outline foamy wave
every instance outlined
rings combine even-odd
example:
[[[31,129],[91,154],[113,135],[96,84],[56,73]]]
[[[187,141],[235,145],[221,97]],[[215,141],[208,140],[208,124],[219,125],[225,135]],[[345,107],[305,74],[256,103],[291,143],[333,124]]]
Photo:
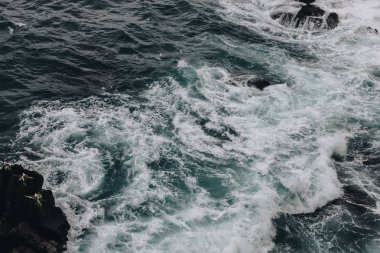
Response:
[[[171,78],[152,84],[151,88],[141,94],[144,103],[121,95],[105,94],[101,97],[94,97],[74,103],[50,102],[40,102],[23,113],[18,141],[31,148],[27,151],[34,159],[24,158],[26,162],[35,164],[46,177],[49,183],[58,193],[57,201],[65,208],[73,225],[73,252],[79,248],[99,252],[201,252],[267,252],[274,246],[272,239],[276,235],[271,221],[279,212],[298,213],[311,212],[342,195],[341,186],[330,158],[333,154],[344,155],[346,147],[347,127],[338,133],[331,124],[338,124],[347,116],[345,111],[335,111],[336,105],[346,102],[346,98],[337,96],[333,93],[340,88],[339,84],[328,84],[334,77],[327,75],[327,81],[319,79],[318,70],[314,70],[316,83],[310,82],[310,75],[298,75],[297,83],[306,83],[301,87],[291,87],[281,83],[262,92],[239,83],[236,87],[229,84],[229,80],[240,81],[223,68],[206,67],[195,69],[188,64],[181,63],[178,70],[191,81],[183,85]],[[315,92],[315,96],[310,96],[308,92]],[[81,212],[74,211],[81,206]]]

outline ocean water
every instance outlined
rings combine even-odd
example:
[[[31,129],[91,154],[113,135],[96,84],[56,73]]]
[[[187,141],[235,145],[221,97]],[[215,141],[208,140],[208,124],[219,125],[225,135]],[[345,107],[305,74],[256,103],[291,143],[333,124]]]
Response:
[[[269,17],[278,10],[295,11],[301,4],[288,0],[197,0],[165,1],[98,0],[52,1],[0,0],[0,159],[5,162],[18,162],[45,175],[45,186],[54,191],[57,203],[66,213],[71,225],[68,252],[203,252],[243,253],[276,252],[380,252],[380,35],[368,31],[367,26],[380,29],[380,2],[376,0],[317,0],[315,4],[329,12],[337,12],[341,22],[335,30],[311,31],[282,26]],[[275,84],[262,91],[244,85],[252,77],[263,78]]]

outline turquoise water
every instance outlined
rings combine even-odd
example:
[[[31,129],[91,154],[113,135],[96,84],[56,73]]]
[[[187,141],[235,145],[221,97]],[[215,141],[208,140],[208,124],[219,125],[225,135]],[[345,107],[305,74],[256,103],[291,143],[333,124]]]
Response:
[[[366,32],[366,26],[379,27],[380,5],[375,1],[320,1],[315,3],[327,10],[337,12],[342,19],[338,28],[330,31],[304,31],[283,27],[270,18],[270,14],[279,9],[296,8],[291,1],[224,1],[164,1],[159,3],[150,1],[76,1],[69,4],[59,1],[37,5],[18,1],[5,3],[3,17],[15,29],[12,35],[3,25],[0,52],[7,52],[1,59],[3,87],[1,91],[1,159],[22,163],[42,173],[46,179],[46,186],[54,190],[58,205],[64,209],[72,226],[68,252],[377,252],[380,246],[380,173],[379,169],[380,125],[380,36]],[[267,79],[275,84],[261,91],[246,86],[246,80],[256,76]]]

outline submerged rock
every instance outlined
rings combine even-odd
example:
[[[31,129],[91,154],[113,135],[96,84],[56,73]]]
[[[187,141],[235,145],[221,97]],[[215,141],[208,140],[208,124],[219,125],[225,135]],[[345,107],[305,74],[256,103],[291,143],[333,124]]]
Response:
[[[366,28],[367,32],[377,34],[379,34],[379,32],[376,28],[368,27]]]
[[[4,253],[15,252],[59,253],[64,251],[66,247],[68,232],[70,227],[66,217],[62,210],[55,206],[55,201],[51,191],[42,189],[44,179],[39,173],[25,169],[20,165],[4,165],[0,170],[0,248]]]
[[[228,80],[228,84],[234,86],[241,86],[237,84],[239,83],[243,86],[245,85],[249,87],[254,87],[260,90],[262,90],[268,86],[273,85],[273,84],[264,79],[261,79],[256,77],[252,77],[247,80],[246,78],[237,78],[237,80]]]
[[[378,29],[368,26],[360,26],[355,32],[356,34],[360,34],[364,35],[369,34],[373,34],[378,35],[379,33]]]
[[[280,12],[275,13],[271,15],[272,19],[278,20],[282,25],[297,28],[302,28],[310,30],[327,29],[333,29],[337,27],[339,23],[339,17],[337,13],[332,13],[326,14],[326,11],[315,5],[308,4],[302,6],[300,10],[295,14],[294,13]],[[300,1],[305,3],[311,1]]]
[[[272,85],[274,85],[269,82],[263,79],[252,78],[247,81],[247,86],[251,87],[255,87],[260,90],[262,90],[268,86]]]
[[[235,81],[229,80],[228,79],[228,84],[232,85],[233,86],[238,86],[238,85]]]

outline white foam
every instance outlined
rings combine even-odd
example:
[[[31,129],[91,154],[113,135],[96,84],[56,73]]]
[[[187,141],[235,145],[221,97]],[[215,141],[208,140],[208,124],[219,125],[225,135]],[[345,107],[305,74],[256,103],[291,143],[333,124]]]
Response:
[[[348,137],[346,133],[336,133],[335,135],[329,136],[324,137],[319,140],[319,145],[320,153],[326,157],[330,157],[334,154],[344,157],[346,155],[347,151],[347,137]]]
[[[271,14],[279,12],[285,12],[296,13],[302,4],[295,1],[278,0],[270,1],[255,0],[251,1],[243,1],[221,0],[219,2],[221,7],[220,12],[225,19],[239,24],[248,27],[262,36],[267,37],[272,40],[276,40],[295,43],[301,43],[321,44],[326,47],[330,44],[336,49],[336,41],[344,37],[352,34],[360,27],[368,27],[379,28],[379,23],[380,17],[379,13],[380,7],[377,0],[369,0],[365,1],[353,0],[335,0],[317,1],[313,3],[328,12],[335,12],[339,15],[340,21],[339,26],[335,29],[321,33],[317,33],[304,30],[282,27],[277,21],[271,19]],[[377,39],[375,35],[370,37]],[[366,38],[369,35],[365,34]]]
[[[159,189],[149,192],[149,184],[154,184],[150,171],[146,169],[146,164],[153,160],[157,159],[157,154],[162,138],[152,135],[150,128],[142,123],[148,115],[135,120],[127,107],[115,107],[110,103],[94,98],[90,98],[77,103],[64,104],[59,102],[52,103],[48,102],[42,102],[25,111],[21,123],[22,127],[18,137],[19,142],[26,141],[39,149],[33,151],[40,159],[34,161],[24,158],[24,163],[32,163],[47,179],[48,187],[52,187],[58,194],[57,202],[67,211],[70,221],[73,225],[72,234],[74,238],[80,236],[82,228],[91,228],[93,220],[103,213],[102,204],[86,200],[86,196],[98,191],[107,170],[112,170],[114,151],[122,156],[132,156],[132,159],[126,159],[121,169],[128,169],[128,174],[132,175],[131,187],[124,190],[122,202],[137,206],[147,199],[153,197],[161,199]],[[79,242],[74,240],[71,246],[72,251],[78,247]],[[162,188],[163,194],[165,194],[165,187]],[[117,207],[114,212],[118,212]],[[119,102],[125,99],[121,98]]]
[[[8,27],[9,34],[12,35],[13,35],[14,31],[14,29],[10,27]]]
[[[287,115],[268,109],[263,109],[263,115],[275,115],[278,123],[277,128],[259,130],[263,119],[257,118],[248,119],[257,134],[265,136],[265,142],[259,142],[261,146],[278,146],[277,151],[271,154],[270,150],[254,164],[259,167],[260,173],[267,176],[275,174],[286,189],[282,195],[280,205],[282,210],[290,213],[311,212],[337,197],[342,195],[341,184],[337,178],[333,165],[330,159],[331,155],[345,156],[347,151],[347,138],[360,134],[360,122],[377,122],[380,114],[378,100],[379,80],[370,73],[380,65],[380,36],[368,30],[367,26],[379,30],[380,10],[379,0],[360,1],[356,0],[337,0],[315,1],[316,5],[329,12],[337,12],[340,18],[339,26],[335,29],[317,33],[283,27],[275,21],[271,20],[270,14],[279,11],[296,13],[300,6],[294,1],[277,0],[271,1],[254,0],[250,1],[240,1],[220,0],[220,14],[227,20],[249,28],[256,33],[269,39],[304,48],[314,57],[318,58],[317,64],[309,62],[307,67],[298,61],[282,57],[281,48],[273,47],[274,55],[267,53],[266,57],[274,59],[280,64],[270,63],[272,70],[291,78],[294,96],[288,94],[280,101],[288,101],[289,105],[283,104],[283,109],[287,111]],[[379,190],[368,172],[355,170],[353,165],[345,163],[346,178],[344,183],[356,185],[374,199],[379,199]],[[281,162],[281,166],[274,172],[273,167],[279,163],[278,152],[287,157],[292,152],[283,152],[281,146],[299,154]],[[240,146],[241,151],[258,155],[260,151],[254,146],[255,140],[252,145]],[[260,55],[263,50],[260,46],[255,45],[247,55]],[[298,142],[288,138],[284,132],[302,139]],[[238,44],[228,40],[227,45],[235,45],[228,48],[233,52]],[[269,142],[272,136],[276,136],[279,141]],[[274,107],[273,103],[263,105],[263,108]],[[277,101],[280,94],[275,94]],[[368,86],[364,84],[368,82],[372,83]],[[377,213],[377,207],[372,212]],[[280,62],[285,58],[287,62]],[[300,148],[293,148],[298,144]],[[244,50],[241,46],[238,50]]]
[[[187,62],[183,60],[179,60],[177,66],[177,67],[182,68],[188,67],[188,66]]]
[[[25,23],[19,22],[12,22],[14,25],[21,28],[21,27],[25,27],[27,25]]]
[[[137,108],[141,106],[129,98],[116,95],[104,98],[90,98],[76,103],[42,102],[24,113],[19,138],[41,148],[33,152],[42,158],[35,162],[61,196],[58,200],[65,207],[74,226],[72,251],[81,245],[90,251],[103,252],[121,252],[125,251],[146,252],[267,252],[274,246],[272,240],[275,234],[271,220],[281,211],[291,213],[311,212],[342,195],[341,187],[330,159],[333,153],[345,155],[347,133],[341,131],[329,134],[339,122],[347,116],[346,105],[358,97],[346,97],[350,90],[342,92],[343,82],[328,73],[318,69],[308,69],[308,74],[299,70],[306,68],[295,65],[287,71],[294,76],[296,85],[292,88],[281,84],[262,91],[243,86],[230,86],[227,81],[233,77],[224,69],[205,67],[195,70],[190,66],[182,70],[185,76],[196,75],[195,82],[182,86],[171,79],[153,84],[151,88],[142,95],[148,102],[139,109],[130,112],[129,108]],[[113,151],[119,153],[123,162],[122,169],[129,171],[122,190],[106,200],[94,202],[88,201],[83,196],[99,191],[106,172],[111,168]],[[228,195],[217,200],[199,183],[200,175],[211,175],[221,180],[228,189]],[[238,132],[238,136],[230,136],[231,141],[224,141],[206,134],[198,122],[199,117],[207,119],[206,127],[219,131],[226,125]],[[189,167],[192,162],[183,159],[184,155],[196,160],[223,164],[230,159],[235,160],[235,165],[222,171],[197,166],[199,174]],[[153,170],[148,166],[150,162],[158,161],[163,156],[178,162],[178,171]],[[190,191],[190,201],[183,201],[170,183],[175,174],[185,182]],[[75,214],[73,200],[70,196],[75,196],[79,206],[83,206],[83,213]],[[70,174],[63,182],[57,182],[55,174],[60,171]],[[82,228],[93,229],[92,235],[79,240]],[[178,205],[176,210],[165,210],[165,204],[170,199]],[[170,136],[157,134],[156,127],[172,131]],[[135,208],[148,213],[151,218],[141,218]],[[278,183],[282,184],[284,191],[275,189]],[[105,219],[105,211],[108,216],[115,217],[113,221]],[[234,199],[231,204],[226,199]]]
[[[347,132],[335,130],[335,125],[347,116],[347,111],[334,109],[351,102],[339,92],[344,84],[331,75],[318,69],[308,69],[309,74],[304,74],[297,65],[287,71],[295,77],[296,85],[291,88],[284,84],[271,87],[262,92],[244,85],[232,86],[228,82],[232,77],[225,69],[208,67],[195,69],[188,64],[182,74],[195,81],[183,86],[171,79],[153,84],[151,88],[142,94],[147,102],[141,106],[130,98],[118,95],[107,95],[103,98],[90,98],[76,103],[42,102],[24,113],[19,140],[24,140],[42,148],[34,151],[41,157],[36,163],[62,195],[61,202],[71,203],[70,195],[84,196],[101,190],[101,180],[111,168],[113,153],[121,154],[122,169],[128,171],[123,188],[107,199],[93,203],[85,200],[79,202],[87,211],[77,216],[69,215],[74,222],[78,219],[84,221],[73,228],[73,248],[81,245],[90,251],[103,252],[121,252],[130,250],[137,252],[253,252],[267,252],[274,246],[272,240],[275,234],[271,221],[279,212],[298,213],[311,212],[343,194],[330,158],[332,154],[345,155]],[[212,196],[212,192],[199,181],[205,176],[217,178],[227,190],[227,194],[219,199]],[[198,119],[208,119],[203,127],[223,132],[226,127],[234,129],[239,135],[229,135],[229,141],[207,135]],[[178,166],[174,172],[164,168],[153,170],[149,164],[163,158],[173,160]],[[182,192],[172,185],[173,180],[184,182],[189,192],[185,200]],[[62,171],[73,174],[62,182],[56,182],[56,171]],[[78,238],[82,228],[91,228],[94,232],[84,240]],[[220,171],[197,163],[219,164],[225,168]],[[176,209],[166,206],[167,201],[176,203]],[[147,212],[150,218],[143,218],[138,212]],[[115,219],[105,219],[105,213]],[[100,219],[100,223],[92,223],[95,218]],[[279,182],[284,189],[276,189]],[[229,160],[235,161],[232,165],[227,165]],[[128,108],[135,108],[132,114]],[[70,204],[66,204],[70,214]],[[158,132],[171,132],[164,135]]]

